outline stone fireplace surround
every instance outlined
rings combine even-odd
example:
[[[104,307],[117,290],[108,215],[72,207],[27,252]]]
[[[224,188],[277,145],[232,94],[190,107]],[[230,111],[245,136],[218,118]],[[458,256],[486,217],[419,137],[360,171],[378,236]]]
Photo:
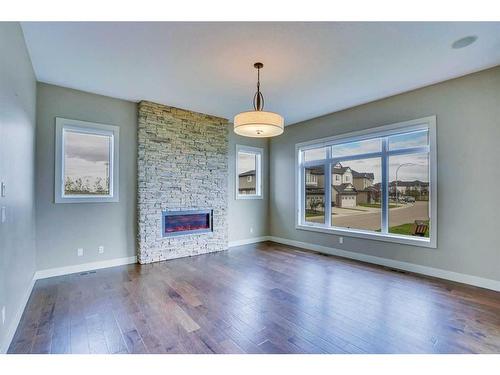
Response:
[[[228,248],[228,225],[227,221],[228,199],[227,189],[228,179],[228,120],[146,101],[141,101],[138,106],[138,239],[138,259],[141,264],[224,250]],[[163,237],[162,228],[162,211],[207,210],[213,210],[213,232],[189,234],[181,236]]]

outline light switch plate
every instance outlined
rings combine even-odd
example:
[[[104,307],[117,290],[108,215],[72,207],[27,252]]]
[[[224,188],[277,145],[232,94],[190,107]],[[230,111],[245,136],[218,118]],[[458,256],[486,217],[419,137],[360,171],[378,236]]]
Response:
[[[6,317],[6,307],[4,306],[3,305],[1,313],[2,317],[2,325],[6,324],[5,323]]]
[[[5,197],[6,195],[6,186],[4,182],[1,182],[0,187],[0,195],[1,197]]]
[[[0,210],[2,212],[0,213],[1,219],[1,223],[5,223],[6,219],[6,207],[4,206],[2,206]]]
[[[79,257],[83,256],[83,248],[78,248],[77,250],[77,254]]]
[[[99,254],[103,254],[104,252],[104,246],[99,246],[98,249]]]

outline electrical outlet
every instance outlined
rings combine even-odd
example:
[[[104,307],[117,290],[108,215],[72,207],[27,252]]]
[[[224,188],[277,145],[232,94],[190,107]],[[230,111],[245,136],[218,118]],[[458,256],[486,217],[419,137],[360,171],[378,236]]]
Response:
[[[103,254],[104,252],[104,246],[99,246],[98,249],[99,254]]]
[[[344,241],[343,237],[339,237],[339,244],[343,244],[343,239]]]
[[[83,248],[78,248],[77,250],[77,254],[79,257],[83,256]]]
[[[6,317],[6,307],[4,306],[3,305],[1,313],[2,317],[2,325],[6,324],[5,323]]]
[[[254,231],[253,227],[250,227],[250,233],[253,233],[253,229]]]
[[[1,182],[0,187],[0,195],[1,197],[5,197],[6,195],[6,186],[4,182]]]

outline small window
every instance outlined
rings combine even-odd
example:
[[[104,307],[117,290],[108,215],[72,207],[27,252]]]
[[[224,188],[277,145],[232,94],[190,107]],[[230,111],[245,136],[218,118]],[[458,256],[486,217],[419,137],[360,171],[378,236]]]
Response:
[[[258,199],[262,198],[262,161],[263,149],[259,148],[237,145],[236,148],[236,199]]]
[[[115,126],[92,123],[61,118],[56,118],[56,138],[55,203],[112,202],[118,202],[118,150],[119,128]]]

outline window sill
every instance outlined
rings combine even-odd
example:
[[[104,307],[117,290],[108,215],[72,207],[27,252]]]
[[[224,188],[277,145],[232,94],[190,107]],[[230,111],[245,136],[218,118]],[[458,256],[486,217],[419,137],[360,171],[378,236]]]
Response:
[[[115,203],[119,202],[119,198],[117,194],[113,196],[84,196],[78,197],[80,196],[61,197],[55,196],[55,204],[66,203],[70,203],[68,204],[75,203]]]
[[[296,225],[296,229],[330,234],[351,237],[366,239],[410,245],[429,248],[436,248],[436,241],[428,238],[411,237],[388,234],[380,234],[361,230],[334,228],[321,227],[313,225],[301,224]]]
[[[236,200],[248,200],[263,199],[263,196],[261,195],[237,195],[236,198]]]

